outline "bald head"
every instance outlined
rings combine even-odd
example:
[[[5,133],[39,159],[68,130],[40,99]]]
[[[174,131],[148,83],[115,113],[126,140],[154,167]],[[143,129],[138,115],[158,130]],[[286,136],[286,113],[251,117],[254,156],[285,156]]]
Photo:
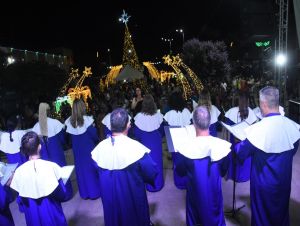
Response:
[[[211,118],[210,113],[207,107],[205,106],[200,106],[196,108],[193,113],[193,121],[196,128],[197,129],[204,130],[208,130],[210,125]]]

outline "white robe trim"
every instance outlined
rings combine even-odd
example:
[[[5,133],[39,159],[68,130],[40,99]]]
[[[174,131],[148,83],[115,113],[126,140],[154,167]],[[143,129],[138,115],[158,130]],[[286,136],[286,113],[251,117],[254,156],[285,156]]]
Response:
[[[230,109],[225,113],[225,117],[229,119],[236,124],[237,123],[241,122],[241,120],[239,112],[239,107],[234,107]],[[244,120],[250,125],[257,121],[257,117],[251,108],[248,107],[248,117]]]
[[[218,122],[218,118],[221,113],[218,108],[214,105],[212,105],[211,108],[210,112],[211,118],[211,123],[209,124],[214,124],[214,123]]]
[[[61,168],[55,163],[47,161],[40,159],[37,160],[32,160],[28,161],[17,168],[14,174],[10,187],[18,192],[21,197],[36,199],[50,195],[58,186],[58,180],[62,177],[60,172]]]
[[[253,109],[254,112],[258,119],[261,120],[263,118],[260,108],[261,107],[257,107]],[[284,116],[285,115],[284,108],[281,106],[279,106],[279,111],[282,116]]]
[[[218,161],[227,156],[230,151],[231,143],[216,137],[210,136],[199,136],[192,139],[187,143],[183,145],[183,144],[179,146],[177,151],[186,157],[190,159],[201,159],[203,158],[210,157],[211,161]]]
[[[110,131],[111,129],[110,116],[111,114],[112,113],[108,113],[103,119],[102,121],[101,121],[103,125],[105,125]],[[131,120],[131,116],[129,115],[128,114],[129,120],[130,121]]]
[[[173,110],[168,111],[165,115],[164,118],[170,126],[186,126],[191,124],[191,120],[192,116],[191,112],[186,108],[184,108],[182,112],[177,111]]]
[[[22,137],[26,134],[27,130],[16,130],[12,132],[12,136],[13,140],[11,143],[10,138],[10,134],[7,132],[2,133],[1,137],[0,150],[8,154],[15,154],[20,152],[21,141]]]
[[[67,126],[66,132],[73,135],[80,135],[86,132],[89,127],[94,123],[94,120],[92,116],[83,116],[84,122],[82,126],[81,127],[77,126],[75,129],[71,124],[70,120],[70,116],[65,122],[66,128]]]
[[[108,138],[99,143],[91,153],[92,159],[96,162],[98,166],[104,169],[113,170],[118,170],[123,169],[142,158],[145,153],[150,153],[150,150],[140,143],[124,135],[120,135],[112,137],[115,139],[113,146],[111,141],[111,137]]]
[[[300,137],[299,125],[291,120],[281,115],[276,115],[278,116],[273,116],[265,117],[259,122],[245,129],[246,137],[251,143],[253,145],[257,148],[267,153],[281,153],[290,150],[294,148],[294,144]]]
[[[59,121],[55,119],[49,118],[48,116],[47,120],[48,130],[48,138],[50,138],[58,134],[64,128],[64,124],[63,124]],[[37,133],[39,135],[41,135],[40,126],[38,121],[34,126],[32,130],[33,131]]]
[[[163,121],[163,116],[162,114],[157,112],[153,115],[147,115],[143,113],[139,113],[135,116],[134,121],[135,125],[140,129],[147,132],[151,132],[160,128],[160,126]]]

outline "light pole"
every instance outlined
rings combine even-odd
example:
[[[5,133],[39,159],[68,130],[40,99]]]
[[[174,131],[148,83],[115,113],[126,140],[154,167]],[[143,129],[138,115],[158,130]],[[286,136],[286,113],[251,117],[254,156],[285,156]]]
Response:
[[[176,32],[181,33],[182,37],[182,45],[183,45],[185,40],[184,35],[184,30],[182,29],[176,29]]]
[[[160,39],[166,42],[169,42],[169,52],[171,56],[172,53],[172,43],[173,39],[171,38],[162,38]]]

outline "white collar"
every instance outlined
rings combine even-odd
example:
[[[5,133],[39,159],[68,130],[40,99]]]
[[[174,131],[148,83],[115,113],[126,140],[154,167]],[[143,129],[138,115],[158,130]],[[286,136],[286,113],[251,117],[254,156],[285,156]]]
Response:
[[[261,120],[263,117],[261,112],[260,107],[257,107],[253,109],[253,111],[259,120]],[[279,106],[279,111],[282,116],[284,116],[285,115],[284,108],[281,106]]]
[[[212,162],[213,161],[217,161],[227,156],[230,151],[231,143],[228,142],[219,138],[214,137],[210,136],[201,136],[193,138],[190,141],[184,144],[180,145],[177,149],[177,151],[186,157],[192,159],[201,159],[206,157],[210,157]]]
[[[66,124],[67,128],[66,132],[73,135],[80,135],[86,132],[89,127],[93,124],[94,120],[92,116],[83,116],[84,122],[82,126],[81,127],[77,126],[75,129],[72,125],[71,126],[70,117],[65,121],[65,126]]]
[[[147,132],[151,132],[160,128],[160,126],[163,121],[163,115],[160,113],[158,112],[153,115],[147,115],[143,113],[139,113],[135,116],[134,121],[135,125],[140,129]]]
[[[257,148],[267,153],[281,153],[290,150],[294,148],[294,144],[300,137],[299,125],[291,120],[285,117],[280,115],[265,117],[260,121],[245,129],[246,136],[249,141]]]
[[[236,124],[237,123],[241,122],[241,120],[239,112],[239,107],[234,107],[230,109],[225,113],[225,117],[229,119]],[[257,121],[257,117],[251,108],[248,107],[248,117],[244,120],[250,125]]]
[[[221,112],[219,110],[215,105],[211,105],[210,113],[211,117],[211,121],[210,124],[213,124],[217,122],[218,120],[218,118]]]
[[[110,130],[111,130],[110,117],[111,113],[108,113],[103,119],[102,121],[101,121],[103,125],[104,125]],[[131,116],[129,115],[128,114],[129,120],[130,121],[131,120]]]
[[[37,160],[31,160],[26,162],[16,169],[10,187],[18,192],[21,197],[36,199],[50,195],[54,191],[58,185],[58,181],[61,177],[60,171],[61,169],[57,164],[49,161],[42,160],[41,158]]]
[[[1,138],[0,146],[0,150],[4,152],[4,153],[11,154],[19,153],[20,152],[21,140],[27,131],[25,130],[16,130],[12,132],[12,136],[13,140],[11,143],[10,138],[10,134],[7,132],[2,133]]]
[[[177,111],[173,110],[168,111],[165,115],[164,118],[170,126],[186,126],[191,124],[191,120],[192,116],[190,111],[186,108],[184,108],[182,112]]]
[[[59,121],[57,119],[53,119],[48,117],[47,119],[48,133],[48,138],[50,138],[58,134],[64,128],[64,124],[63,124]],[[31,130],[35,132],[39,135],[41,135],[40,126],[38,121]]]
[[[114,136],[114,146],[110,137],[104,140],[97,145],[92,152],[92,159],[96,162],[98,166],[104,169],[112,170],[116,170],[123,169],[142,158],[146,153],[150,153],[150,150],[140,143],[124,135],[120,135],[118,136]]]

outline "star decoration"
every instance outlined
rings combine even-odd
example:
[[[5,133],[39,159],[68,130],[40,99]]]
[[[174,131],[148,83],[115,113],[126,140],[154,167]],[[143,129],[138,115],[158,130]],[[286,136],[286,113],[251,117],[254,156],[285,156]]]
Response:
[[[121,21],[123,23],[127,24],[129,19],[131,16],[128,15],[125,11],[124,9],[123,12],[123,13],[119,19],[119,21]]]
[[[85,70],[83,72],[84,76],[88,77],[88,76],[92,74],[91,69],[91,67],[85,67]]]

